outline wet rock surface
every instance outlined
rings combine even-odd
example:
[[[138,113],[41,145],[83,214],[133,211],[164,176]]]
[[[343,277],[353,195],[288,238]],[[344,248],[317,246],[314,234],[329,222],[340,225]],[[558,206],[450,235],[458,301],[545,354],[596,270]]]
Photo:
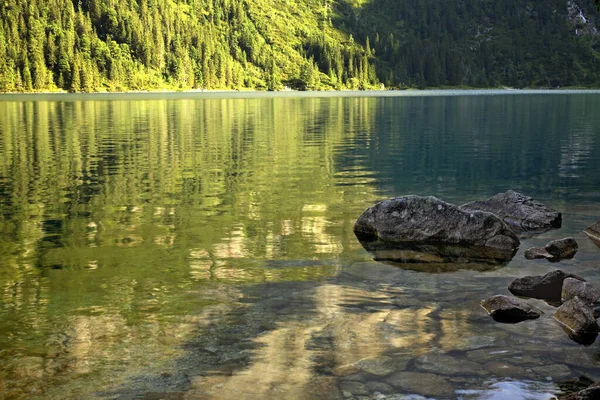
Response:
[[[563,326],[571,338],[577,342],[583,344],[590,344],[594,342],[600,330],[595,317],[591,306],[576,296],[561,305],[556,312],[554,316],[557,321]]]
[[[552,255],[555,259],[568,259],[573,257],[576,253],[578,249],[578,245],[576,241],[571,236],[566,238],[554,240],[550,242],[545,246],[545,250]]]
[[[523,367],[506,362],[498,361],[493,362],[485,363],[484,367],[487,372],[494,375],[502,377],[519,378],[527,377],[533,375],[524,368]]]
[[[568,273],[561,270],[554,270],[542,276],[527,276],[513,280],[508,288],[511,293],[518,296],[542,299],[555,304],[560,304],[563,281],[567,278],[572,278],[584,281],[584,279],[574,274]]]
[[[480,365],[474,362],[462,359],[458,359],[444,354],[427,354],[416,359],[414,363],[416,368],[424,372],[446,375],[482,375],[483,373]]]
[[[586,303],[592,305],[600,300],[600,289],[590,283],[581,281],[577,279],[572,278],[568,278],[564,280],[561,295],[562,301],[566,301],[576,296],[581,300]]]
[[[485,212],[471,212],[461,211],[457,206],[450,204],[431,196],[425,197],[411,195],[391,199],[383,201],[366,210],[355,223],[354,230],[357,236],[377,238],[392,242],[404,242],[426,244],[442,244],[489,247],[504,250],[512,250],[519,246],[519,240],[510,229],[495,216]]]
[[[600,247],[600,221],[598,221],[585,229],[584,232],[589,238],[596,246]]]
[[[368,209],[359,217],[354,226],[354,232],[365,248],[370,251],[380,251],[378,258],[393,258],[390,254],[384,256],[383,250],[398,250],[395,259],[419,263],[441,263],[451,261],[465,261],[472,257],[479,259],[510,260],[519,244],[519,240],[509,227],[493,214],[479,211],[463,211],[456,206],[433,197],[423,197],[411,195],[383,201]]]
[[[513,190],[508,190],[507,192],[497,194],[487,200],[470,202],[459,207],[466,211],[484,211],[492,213],[496,215],[505,222],[518,233],[534,231],[535,232],[541,232],[555,228],[560,228],[562,221],[562,215],[558,212],[530,197]]]
[[[535,247],[528,249],[525,253],[525,258],[530,259],[540,259],[544,258],[553,262],[573,258],[578,249],[578,244],[572,237],[565,238],[551,241],[544,247]]]
[[[524,257],[529,260],[540,259],[550,259],[554,257],[544,249],[546,248],[540,247],[534,247],[527,249],[524,254]]]
[[[550,377],[550,379],[558,379],[556,380],[562,379],[568,377],[571,373],[570,369],[566,366],[561,364],[551,364],[549,365],[535,366],[531,369],[540,376],[546,377]]]
[[[411,393],[416,393],[427,396],[441,396],[443,397],[452,395],[454,391],[452,386],[447,379],[441,376],[429,373],[409,372],[404,371],[396,373],[387,378],[386,382],[399,389]]]
[[[600,399],[600,382],[595,382],[586,388],[577,392],[564,395],[558,397],[559,400],[595,400]]]
[[[530,319],[538,319],[544,312],[530,305],[524,301],[516,298],[503,295],[496,295],[481,302],[481,305],[490,315],[495,320],[499,322],[511,323],[515,323]]]
[[[356,367],[363,371],[364,371],[373,375],[381,376],[385,376],[395,371],[394,361],[389,357],[385,356],[381,356],[379,357],[373,357],[362,359],[355,363]]]

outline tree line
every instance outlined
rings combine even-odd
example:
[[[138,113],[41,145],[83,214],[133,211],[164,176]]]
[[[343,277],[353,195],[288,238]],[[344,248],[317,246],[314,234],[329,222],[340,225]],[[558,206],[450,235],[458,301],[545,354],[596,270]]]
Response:
[[[391,88],[456,86],[493,87],[504,86],[523,87],[596,86],[600,83],[599,36],[594,22],[600,20],[593,0],[526,2],[519,0],[455,0],[443,2],[436,0],[375,0],[361,4],[353,0],[306,0],[295,2],[284,0],[5,0],[0,6],[0,92],[62,90],[78,92],[160,89],[242,89],[277,90],[286,87],[294,89],[377,89],[382,83]],[[584,23],[572,12],[575,7],[587,16]]]

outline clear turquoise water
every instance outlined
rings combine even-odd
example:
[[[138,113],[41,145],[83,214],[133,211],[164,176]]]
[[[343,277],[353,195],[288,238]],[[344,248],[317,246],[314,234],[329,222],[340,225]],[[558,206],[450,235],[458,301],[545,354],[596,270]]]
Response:
[[[479,307],[479,300],[495,294],[508,294],[507,286],[513,278],[563,268],[600,285],[600,251],[581,231],[600,218],[600,94],[591,92],[403,92],[399,93],[280,95],[242,93],[0,96],[0,398],[152,398],[168,392],[175,398],[326,398],[369,396],[421,395],[442,398],[545,398],[566,390],[573,378],[599,379],[600,345],[583,346],[571,341],[552,318],[554,308],[538,301],[531,301],[547,313],[543,318],[514,325],[497,324]],[[563,212],[563,228],[525,240],[509,265],[489,271],[470,270],[468,263],[448,273],[399,268],[373,261],[354,236],[351,226],[363,210],[378,200],[404,194],[434,195],[455,204],[486,197],[513,187]],[[575,258],[558,264],[524,260],[523,250],[565,236],[574,236],[581,246]],[[391,368],[387,377],[356,368],[356,361],[375,358]],[[421,388],[413,388],[406,381],[422,381]]]

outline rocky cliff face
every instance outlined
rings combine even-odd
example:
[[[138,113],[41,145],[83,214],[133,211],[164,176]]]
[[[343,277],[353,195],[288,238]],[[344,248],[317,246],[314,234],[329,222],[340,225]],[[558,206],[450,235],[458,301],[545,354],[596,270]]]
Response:
[[[581,36],[584,35],[590,35],[595,36],[599,34],[598,30],[593,20],[587,16],[587,13],[573,0],[568,0],[567,5],[568,19],[572,26],[573,26],[575,35]]]

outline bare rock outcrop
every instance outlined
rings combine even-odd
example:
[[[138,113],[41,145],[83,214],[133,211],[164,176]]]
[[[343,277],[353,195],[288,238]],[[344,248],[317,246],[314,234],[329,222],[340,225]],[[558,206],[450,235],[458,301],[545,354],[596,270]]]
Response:
[[[354,226],[354,232],[366,248],[372,247],[368,243],[379,242],[378,248],[416,248],[421,249],[425,246],[433,246],[443,251],[444,246],[450,246],[455,257],[460,258],[463,251],[466,258],[472,253],[486,256],[486,250],[491,250],[492,257],[511,260],[520,243],[518,237],[505,223],[493,214],[481,211],[465,211],[454,205],[433,197],[424,197],[409,195],[382,201],[366,210],[358,219]],[[443,258],[444,254],[435,254]],[[473,251],[474,248],[481,251]]]
[[[530,197],[513,190],[509,190],[504,193],[497,194],[486,200],[474,201],[460,206],[460,208],[466,211],[484,211],[492,213],[496,215],[505,222],[518,233],[529,232],[541,232],[555,228],[560,228],[562,221],[562,214],[558,212]]]

